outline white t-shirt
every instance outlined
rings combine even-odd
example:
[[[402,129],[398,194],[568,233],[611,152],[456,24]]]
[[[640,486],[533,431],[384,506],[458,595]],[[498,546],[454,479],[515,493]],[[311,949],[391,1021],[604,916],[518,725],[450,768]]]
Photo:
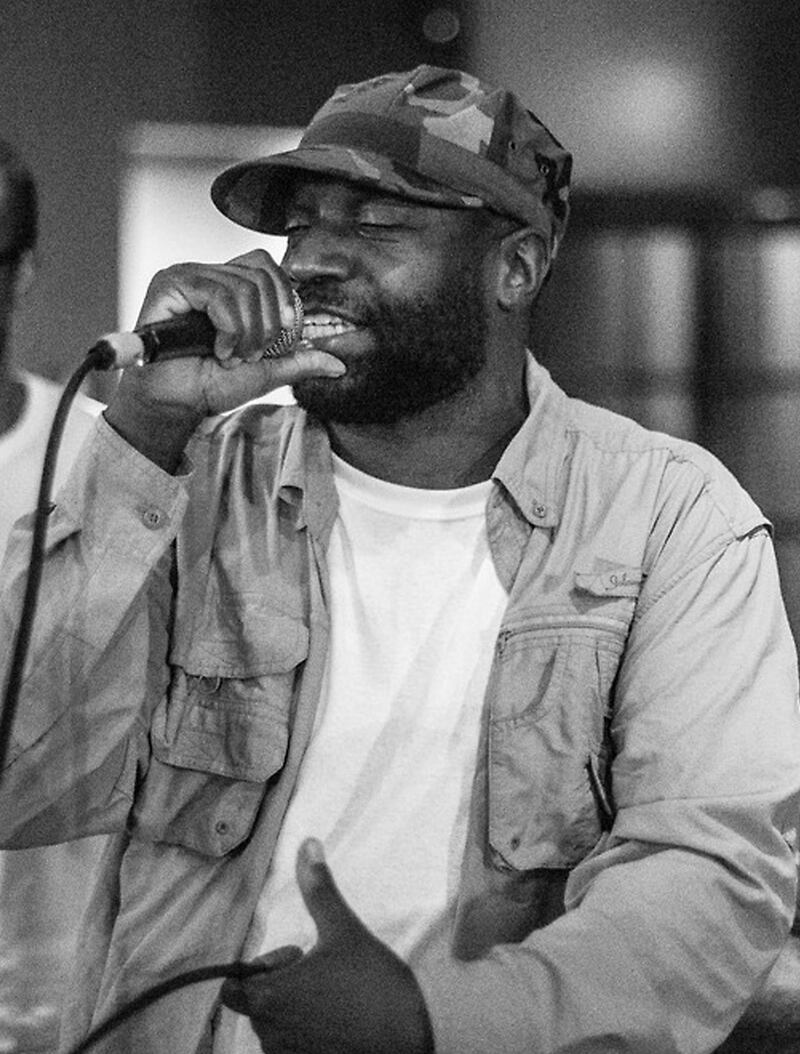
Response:
[[[318,836],[342,894],[370,930],[412,965],[455,907],[484,695],[498,628],[507,600],[489,551],[484,514],[491,481],[456,490],[422,490],[394,485],[368,476],[335,457],[334,472],[341,505],[329,547],[332,636],[325,681],[315,727],[243,954],[248,959],[287,943],[312,948],[317,934],[297,888],[294,871],[297,848],[305,836]],[[215,1048],[218,1054],[259,1054],[260,1048],[246,1018],[225,1012]]]
[[[0,1051],[29,1052],[55,1049],[61,993],[74,961],[75,943],[84,905],[91,887],[90,875],[98,860],[104,839],[99,837],[43,848],[0,852]],[[28,373],[17,374],[26,386],[27,401],[22,415],[13,428],[0,436],[0,558],[5,549],[11,528],[16,519],[35,508],[47,439],[62,389],[56,383]],[[103,405],[79,394],[69,414],[57,463],[54,491],[66,474]]]
[[[0,558],[3,553],[13,524],[19,517],[35,508],[46,445],[62,389],[53,382],[27,372],[19,372],[18,377],[25,385],[27,398],[23,414],[10,430],[0,435]],[[53,494],[61,482],[104,405],[78,393],[68,417],[57,461]]]

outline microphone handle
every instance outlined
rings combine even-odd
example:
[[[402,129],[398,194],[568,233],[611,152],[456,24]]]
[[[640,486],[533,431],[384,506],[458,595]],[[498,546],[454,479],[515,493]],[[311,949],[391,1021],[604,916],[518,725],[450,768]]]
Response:
[[[144,364],[180,357],[202,357],[212,354],[216,331],[207,314],[196,310],[192,310],[187,313],[173,318],[137,328],[136,333],[142,342],[143,348],[141,359]]]
[[[115,369],[184,357],[205,357],[212,354],[216,333],[211,321],[204,312],[192,310],[184,314],[142,326],[131,332],[110,333],[101,338],[88,352],[96,357],[96,369]]]

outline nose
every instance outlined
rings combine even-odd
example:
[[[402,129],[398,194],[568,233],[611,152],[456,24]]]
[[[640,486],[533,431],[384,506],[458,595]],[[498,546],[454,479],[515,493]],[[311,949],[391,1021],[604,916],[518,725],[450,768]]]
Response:
[[[281,265],[295,283],[302,284],[314,279],[333,279],[342,281],[349,277],[353,268],[352,254],[348,252],[346,238],[337,235],[335,231],[321,226],[309,226],[300,237],[291,238]]]

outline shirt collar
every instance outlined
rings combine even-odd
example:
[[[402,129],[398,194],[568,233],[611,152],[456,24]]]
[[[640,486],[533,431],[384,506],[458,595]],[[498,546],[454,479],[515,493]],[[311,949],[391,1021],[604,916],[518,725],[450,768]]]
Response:
[[[511,496],[522,514],[532,526],[553,527],[558,524],[563,509],[564,465],[567,452],[566,397],[547,372],[529,353],[526,365],[526,381],[530,410],[527,418],[502,455],[493,476]],[[297,528],[308,526],[312,533],[324,541],[329,537],[338,509],[338,500],[332,473],[329,442],[326,430],[318,420],[295,407],[284,452],[279,482],[279,496],[297,509]]]
[[[279,497],[296,509],[296,528],[308,527],[312,534],[326,542],[332,529],[338,509],[338,499],[332,472],[329,440],[326,429],[319,421],[295,406],[291,411],[289,435],[284,450],[279,480]]]
[[[530,408],[528,417],[504,451],[492,477],[502,484],[511,496],[522,514],[532,526],[556,527],[563,511],[565,474],[564,465],[567,453],[566,397],[550,376],[549,372],[529,354],[526,365],[526,383]]]

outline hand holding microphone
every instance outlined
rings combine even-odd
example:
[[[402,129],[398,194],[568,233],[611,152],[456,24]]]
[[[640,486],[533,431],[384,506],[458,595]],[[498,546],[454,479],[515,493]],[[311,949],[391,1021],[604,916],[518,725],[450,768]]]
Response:
[[[225,412],[275,389],[310,376],[338,377],[346,371],[342,362],[302,340],[302,305],[287,275],[264,250],[258,249],[223,264],[179,264],[158,273],[152,280],[134,334],[109,334],[99,342],[112,348],[125,367],[116,393],[105,415],[109,423],[131,444],[168,471],[174,471],[186,442],[204,417]]]
[[[106,333],[90,350],[110,353],[107,369],[119,369],[134,365],[144,365],[175,358],[212,356],[217,333],[208,315],[193,309],[184,314],[141,326],[130,332]],[[296,320],[290,329],[282,328],[278,336],[261,354],[266,358],[275,358],[289,353],[302,337],[304,312],[302,302],[294,289],[292,293]]]

